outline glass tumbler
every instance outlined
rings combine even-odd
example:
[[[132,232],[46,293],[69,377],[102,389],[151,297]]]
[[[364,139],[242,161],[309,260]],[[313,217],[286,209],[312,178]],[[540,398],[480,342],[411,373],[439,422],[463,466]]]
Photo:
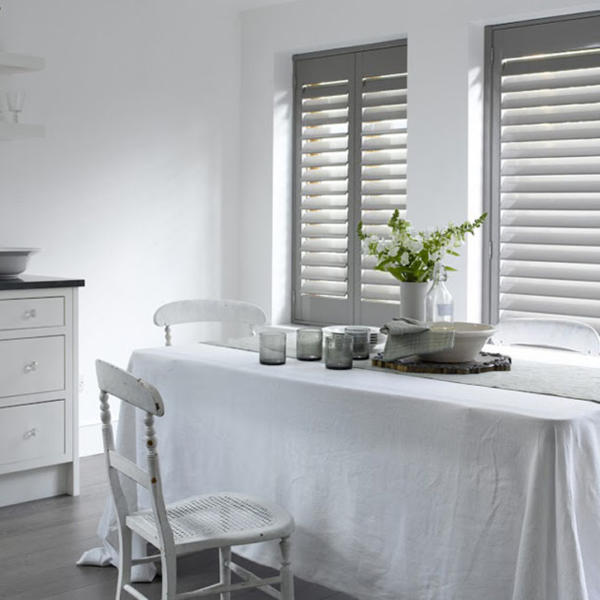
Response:
[[[268,365],[278,365],[285,364],[286,360],[286,333],[278,330],[268,330],[259,332],[259,360],[261,364]]]
[[[368,327],[354,326],[344,328],[346,333],[353,337],[353,359],[369,359],[369,337],[370,331]]]
[[[353,365],[353,336],[346,333],[333,333],[326,337],[325,349],[326,348],[325,362],[328,369],[351,369]]]
[[[296,356],[297,360],[314,361],[322,359],[322,349],[323,339],[322,330],[319,328],[301,328],[296,331]]]

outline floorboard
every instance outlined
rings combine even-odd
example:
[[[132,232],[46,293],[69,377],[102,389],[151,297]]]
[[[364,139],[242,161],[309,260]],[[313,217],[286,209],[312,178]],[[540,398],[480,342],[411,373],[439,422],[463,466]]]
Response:
[[[74,564],[83,551],[98,544],[96,530],[108,493],[102,455],[81,459],[81,495],[76,498],[64,496],[0,508],[0,562],[2,570],[0,577],[0,600],[112,600],[115,594],[117,573],[115,568],[78,567]],[[218,575],[217,552],[211,551],[178,560],[178,575],[181,591],[214,583]],[[348,596],[296,578],[295,583],[296,600],[354,600]],[[140,585],[140,590],[153,600],[160,600],[160,577],[152,583]],[[232,594],[232,600],[264,600],[268,597],[256,589]],[[236,561],[264,576],[271,575],[274,571],[251,563],[237,556]]]

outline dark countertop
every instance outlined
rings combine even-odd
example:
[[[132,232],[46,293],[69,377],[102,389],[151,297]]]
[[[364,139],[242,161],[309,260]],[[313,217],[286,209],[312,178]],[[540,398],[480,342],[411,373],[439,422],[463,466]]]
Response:
[[[9,290],[31,289],[50,288],[81,287],[85,285],[84,279],[76,279],[34,275],[22,275],[18,277],[7,279],[0,279],[0,291]]]

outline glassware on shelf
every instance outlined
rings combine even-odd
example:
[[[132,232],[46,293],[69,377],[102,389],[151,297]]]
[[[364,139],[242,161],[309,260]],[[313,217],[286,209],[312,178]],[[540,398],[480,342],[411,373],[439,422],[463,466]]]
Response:
[[[454,303],[453,298],[446,285],[447,275],[445,268],[441,263],[437,263],[434,269],[433,280],[431,287],[428,292],[425,299],[425,317],[427,322],[452,322],[454,318]]]
[[[20,118],[19,116],[23,109],[24,104],[25,100],[25,92],[20,90],[11,90],[13,91],[8,91],[6,95],[8,108],[13,115],[13,123],[20,123]]]
[[[296,333],[296,356],[298,360],[313,361],[320,360],[322,356],[323,337],[321,328],[309,327],[298,329]]]
[[[325,345],[325,363],[327,368],[339,370],[346,369],[351,369],[353,365],[353,336],[347,333],[329,333],[326,338]]]
[[[259,333],[259,360],[261,364],[268,365],[281,365],[286,363],[286,332],[278,330],[264,330]]]

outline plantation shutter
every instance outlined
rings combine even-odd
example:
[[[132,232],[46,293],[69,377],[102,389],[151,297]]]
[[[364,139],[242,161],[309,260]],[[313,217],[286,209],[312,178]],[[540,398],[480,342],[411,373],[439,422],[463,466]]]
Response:
[[[394,279],[386,274],[373,271],[373,261],[361,255],[361,245],[356,233],[358,222],[362,217],[368,232],[386,232],[386,223],[395,208],[406,209],[406,45],[402,43],[359,51],[347,50],[322,56],[295,57],[295,86],[294,245],[294,264],[293,317],[295,321],[321,324],[350,323],[380,324],[396,315],[399,291]]]
[[[358,72],[361,89],[358,99],[360,106],[360,146],[358,159],[360,163],[360,211],[359,218],[363,221],[365,233],[389,236],[390,232],[387,223],[395,209],[399,209],[402,217],[406,217],[407,163],[407,67],[406,45],[398,47],[366,52],[358,57]],[[375,270],[376,258],[361,254],[356,261],[360,279],[360,291],[357,295],[357,305],[358,321],[366,324],[381,325],[399,314],[399,282],[389,273]]]
[[[349,230],[349,214],[352,185],[350,180],[351,122],[354,69],[354,56],[349,54],[297,61],[295,65],[296,134],[295,171],[295,217],[294,240],[296,244],[295,261],[295,294],[294,313],[297,320],[319,323],[350,323],[352,319],[352,299],[350,294],[353,281],[349,263],[354,239]]]
[[[498,189],[496,256],[498,281],[497,294],[497,317],[502,318],[525,316],[558,316],[585,321],[600,329],[600,23],[597,18],[562,21],[560,40],[563,45],[557,48],[556,23],[535,27],[528,40],[523,39],[523,27],[517,34],[516,44],[513,31],[497,38],[502,59],[498,67],[498,172],[496,182]],[[590,21],[596,22],[590,31]]]

